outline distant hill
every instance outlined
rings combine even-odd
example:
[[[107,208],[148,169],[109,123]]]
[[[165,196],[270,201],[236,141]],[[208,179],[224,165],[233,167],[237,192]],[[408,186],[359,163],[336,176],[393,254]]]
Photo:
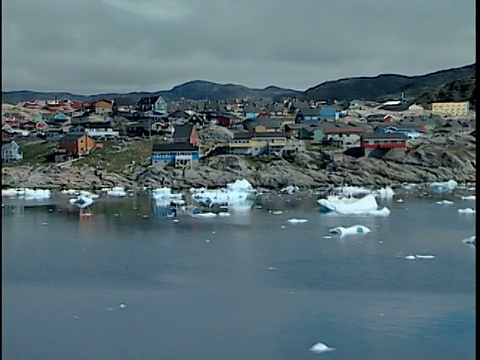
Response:
[[[468,77],[470,78],[456,80],[452,82],[442,85],[429,92],[425,93],[416,99],[417,104],[425,105],[434,102],[452,102],[469,101],[474,108],[476,105],[476,77]]]
[[[335,99],[341,101],[356,99],[385,101],[386,100],[398,99],[401,93],[404,92],[407,99],[414,100],[426,93],[432,92],[440,86],[457,81],[471,78],[475,78],[476,63],[467,66],[439,71],[419,76],[407,76],[392,74],[384,74],[374,77],[362,77],[346,78],[334,81],[326,82],[308,89],[303,93],[303,98],[307,100],[331,100]]]
[[[286,98],[300,96],[302,92],[294,90],[271,86],[261,89],[254,89],[242,85],[228,84],[221,84],[200,80],[194,80],[174,87],[170,90],[153,92],[108,93],[91,95],[87,96],[83,95],[72,94],[67,92],[46,92],[24,91],[2,91],[2,103],[16,104],[22,101],[42,100],[59,99],[68,99],[80,101],[92,101],[100,99],[113,99],[121,97],[127,97],[136,102],[142,97],[151,96],[161,96],[167,101],[174,101],[183,98],[191,100],[204,100],[202,99],[215,100],[242,99],[244,98],[280,100]]]

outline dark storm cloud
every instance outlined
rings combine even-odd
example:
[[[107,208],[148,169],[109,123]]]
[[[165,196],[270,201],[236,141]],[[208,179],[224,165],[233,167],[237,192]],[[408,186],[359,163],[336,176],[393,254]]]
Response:
[[[460,3],[453,0],[439,2],[406,0],[402,2],[379,0],[366,3],[352,0],[325,2],[314,0],[288,1],[284,0],[200,1],[150,0],[85,0],[81,1],[59,0],[4,0],[2,4],[2,70],[2,90],[27,89],[46,91],[62,90],[79,93],[146,91],[162,90],[192,79],[204,79],[217,82],[232,82],[254,87],[264,87],[271,84],[301,89],[326,81],[351,76],[368,76],[383,73],[420,74],[475,62],[475,2],[471,0]]]

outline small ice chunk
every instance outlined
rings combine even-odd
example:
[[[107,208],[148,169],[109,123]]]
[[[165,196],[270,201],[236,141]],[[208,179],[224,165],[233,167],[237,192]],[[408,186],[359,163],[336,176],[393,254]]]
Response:
[[[231,214],[227,212],[222,212],[218,213],[218,216],[222,217],[226,217],[231,216]]]
[[[476,236],[475,235],[468,238],[462,240],[465,244],[474,245],[476,244]]]
[[[454,203],[454,202],[447,200],[443,200],[435,202],[440,205],[453,205]]]
[[[462,196],[461,199],[464,200],[476,200],[476,196],[474,195],[470,195],[468,196]]]
[[[330,233],[342,236],[349,235],[366,234],[370,232],[370,230],[368,227],[361,225],[352,225],[354,226],[347,227],[343,227],[341,226],[330,229]]]
[[[433,259],[436,257],[433,255],[416,255],[414,256],[418,259]]]
[[[336,350],[335,348],[332,348],[321,342],[319,342],[315,344],[310,348],[310,351],[316,354],[320,354]]]
[[[404,200],[401,198],[400,198],[395,201],[398,203],[404,203]]]
[[[309,222],[308,221],[307,219],[299,219],[293,218],[286,221],[293,224],[297,224]]]
[[[119,306],[120,309],[125,309],[126,307],[127,306],[123,303],[119,304]]]
[[[279,210],[275,211],[270,212],[274,215],[278,215],[283,214],[283,211]]]
[[[465,208],[463,209],[459,209],[457,210],[459,214],[475,214],[475,209],[471,208]]]
[[[407,260],[416,260],[416,256],[414,255],[409,255],[404,258]]]

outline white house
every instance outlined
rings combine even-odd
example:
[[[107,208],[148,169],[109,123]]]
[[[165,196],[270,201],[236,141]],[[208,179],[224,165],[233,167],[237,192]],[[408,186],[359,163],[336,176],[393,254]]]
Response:
[[[18,144],[14,141],[10,141],[2,145],[1,154],[2,163],[13,163],[22,162],[23,160],[23,154]]]

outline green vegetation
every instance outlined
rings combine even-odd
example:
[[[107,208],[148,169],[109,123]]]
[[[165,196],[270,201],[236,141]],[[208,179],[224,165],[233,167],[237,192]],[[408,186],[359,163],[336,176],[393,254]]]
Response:
[[[95,167],[109,172],[120,173],[132,165],[145,166],[149,165],[151,150],[151,143],[147,140],[142,140],[138,141],[126,142],[113,141],[105,143],[104,147],[96,150],[88,156],[74,163],[71,165],[80,167],[85,165]]]
[[[53,151],[57,144],[50,143],[45,141],[45,142],[31,144],[25,143],[27,144],[19,144],[24,156],[24,162],[15,165],[33,165],[46,163],[48,161],[47,156],[52,155]]]

